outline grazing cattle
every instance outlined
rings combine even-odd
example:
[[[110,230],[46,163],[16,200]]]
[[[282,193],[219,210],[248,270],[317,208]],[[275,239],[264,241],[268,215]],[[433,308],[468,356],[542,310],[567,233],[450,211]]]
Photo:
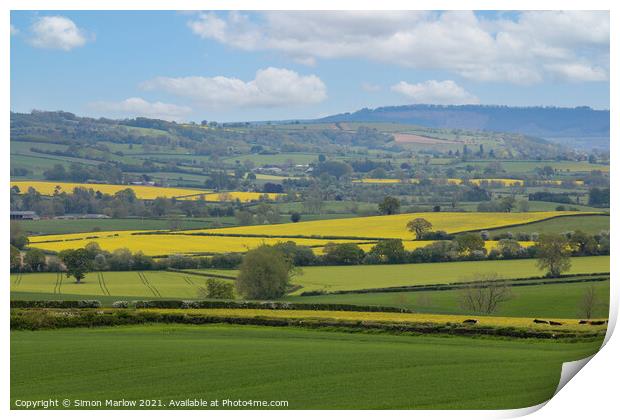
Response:
[[[564,325],[560,322],[554,321],[549,321],[549,324],[552,325]]]
[[[549,322],[545,320],[534,319],[533,322],[539,324],[549,324]]]
[[[604,325],[605,323],[605,321],[589,321],[590,325]]]
[[[475,319],[467,319],[462,322],[465,324],[476,324],[477,322],[477,320]]]
[[[580,320],[579,323],[581,325],[588,324],[588,321],[586,320]]]

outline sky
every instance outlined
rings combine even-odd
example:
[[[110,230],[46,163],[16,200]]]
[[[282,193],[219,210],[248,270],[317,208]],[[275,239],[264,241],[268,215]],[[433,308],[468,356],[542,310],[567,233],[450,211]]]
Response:
[[[34,109],[68,111],[82,116],[124,118],[140,116],[178,121],[257,121],[316,118],[366,107],[412,104],[478,104],[528,106],[588,106],[598,109],[609,109],[609,12],[570,11],[502,12],[441,11],[379,12],[279,12],[63,11],[11,11],[11,110],[26,113]]]

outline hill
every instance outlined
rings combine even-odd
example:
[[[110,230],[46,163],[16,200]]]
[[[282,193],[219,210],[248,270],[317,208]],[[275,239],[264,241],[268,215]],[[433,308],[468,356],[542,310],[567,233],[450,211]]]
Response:
[[[352,113],[337,114],[320,119],[315,122],[386,122],[419,125],[434,128],[453,128],[502,132],[510,132],[556,140],[571,145],[581,146],[587,148],[595,147],[609,149],[610,115],[608,110],[595,110],[588,107],[565,108],[555,107],[520,107],[473,105],[449,106],[421,105],[389,106],[373,109],[365,108]],[[576,137],[586,137],[587,141],[576,142]]]

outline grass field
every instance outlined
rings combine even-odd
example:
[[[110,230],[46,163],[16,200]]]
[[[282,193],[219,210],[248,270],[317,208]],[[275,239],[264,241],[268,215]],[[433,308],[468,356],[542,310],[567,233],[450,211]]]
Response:
[[[308,164],[314,161],[318,160],[318,154],[304,153],[279,153],[270,155],[252,154],[240,155],[224,159],[225,162],[232,163],[238,161],[242,163],[248,160],[252,161],[256,166],[285,164],[290,161],[294,164]]]
[[[292,283],[303,287],[292,294],[297,295],[304,291],[317,290],[331,291],[415,285],[442,284],[460,281],[471,281],[471,276],[481,273],[496,273],[502,278],[521,278],[545,275],[536,266],[536,260],[532,259],[517,260],[474,261],[460,262],[411,264],[339,266],[327,266],[303,267],[303,274],[294,278]],[[609,272],[610,262],[609,256],[571,258],[572,264],[570,273],[577,274],[600,272]],[[236,270],[230,270],[230,276],[236,276]]]
[[[610,227],[610,217],[607,215],[592,215],[590,216],[571,216],[546,220],[525,225],[508,228],[502,228],[490,230],[491,236],[502,233],[510,232],[515,233],[519,232],[534,233],[560,233],[570,231],[580,230],[590,234],[597,234],[603,231],[609,231]]]
[[[542,168],[545,166],[550,166],[560,172],[590,172],[596,170],[604,172],[609,172],[609,165],[594,164],[584,161],[580,162],[570,161],[500,161],[502,168],[508,172],[531,172],[538,168]],[[486,165],[491,161],[471,161],[470,163],[474,165],[479,164]]]
[[[198,190],[183,188],[168,188],[151,186],[135,185],[121,185],[99,184],[34,181],[12,181],[11,186],[17,186],[23,194],[27,191],[30,186],[43,195],[53,195],[57,187],[60,187],[60,192],[72,192],[74,188],[79,187],[90,189],[101,192],[105,194],[114,194],[119,191],[124,190],[129,188],[133,190],[138,198],[151,200],[160,197],[172,198],[200,194],[202,193],[207,194],[212,192],[209,190]]]
[[[449,233],[496,228],[512,225],[528,223],[565,215],[584,214],[575,212],[540,212],[518,213],[464,213],[432,212],[430,213],[411,213],[383,216],[360,217],[337,220],[327,220],[271,225],[235,227],[206,231],[225,234],[280,235],[301,235],[305,236],[318,235],[323,236],[366,237],[413,239],[413,234],[406,229],[407,222],[418,217],[428,220],[433,226],[433,230],[443,230]]]
[[[512,299],[500,305],[495,315],[511,317],[566,318],[577,318],[583,316],[580,310],[581,301],[587,288],[592,285],[601,304],[596,307],[593,314],[593,318],[606,318],[608,314],[609,290],[609,281],[602,282],[540,285],[532,286],[512,287]],[[432,291],[374,293],[287,297],[287,301],[310,303],[330,303],[400,307],[423,313],[450,314],[469,314],[470,311],[463,309],[460,304],[460,292],[456,290]]]
[[[143,326],[45,331],[11,331],[11,405],[17,399],[32,400],[54,398],[93,400],[118,399],[161,399],[168,403],[170,399],[182,400],[189,398],[260,400],[287,400],[290,409],[365,408],[462,408],[491,409],[524,407],[541,403],[552,396],[558,383],[562,363],[583,358],[597,352],[600,341],[578,343],[481,339],[453,337],[405,336],[342,333],[283,328],[215,325],[208,326],[153,325]]]
[[[88,273],[82,283],[76,284],[74,278],[68,278],[62,273],[28,273],[19,275],[11,274],[11,292],[26,294],[35,293],[45,294],[54,299],[64,299],[68,296],[81,295],[96,298],[100,296],[116,296],[140,298],[173,298],[198,299],[198,288],[204,286],[207,277],[192,274],[161,271],[155,271],[135,272],[94,272]]]
[[[507,260],[497,261],[463,262],[389,265],[335,266],[303,267],[303,274],[294,278],[292,283],[303,287],[292,294],[297,295],[304,291],[315,290],[331,291],[415,285],[442,284],[463,281],[470,281],[473,274],[493,272],[506,279],[539,276],[543,274],[536,266],[536,260]],[[28,293],[57,294],[56,299],[67,295],[152,297],[157,296],[142,280],[137,272],[103,272],[102,274],[108,293],[100,286],[98,273],[89,273],[81,285],[62,276],[62,284],[58,287],[59,280],[56,273],[41,273],[11,274],[11,293],[20,294]],[[189,273],[177,273],[161,271],[148,271],[143,273],[149,283],[155,287],[162,298],[190,298],[196,296],[196,287],[204,285],[206,277]],[[576,274],[609,271],[609,256],[572,258],[571,273]],[[224,275],[235,278],[237,274],[237,270],[192,270],[198,273]],[[186,276],[192,281],[187,283]]]

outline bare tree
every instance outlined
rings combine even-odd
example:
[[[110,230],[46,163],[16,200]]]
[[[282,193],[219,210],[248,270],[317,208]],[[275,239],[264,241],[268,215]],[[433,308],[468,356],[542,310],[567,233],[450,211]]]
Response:
[[[599,304],[598,296],[596,295],[594,286],[590,285],[585,291],[582,297],[580,304],[580,315],[587,319],[592,318],[593,313]]]
[[[496,311],[500,304],[509,300],[512,298],[512,292],[510,287],[507,282],[499,280],[499,276],[495,273],[487,273],[474,275],[474,280],[468,285],[463,287],[460,292],[460,304],[463,309],[476,313],[491,314]]]

